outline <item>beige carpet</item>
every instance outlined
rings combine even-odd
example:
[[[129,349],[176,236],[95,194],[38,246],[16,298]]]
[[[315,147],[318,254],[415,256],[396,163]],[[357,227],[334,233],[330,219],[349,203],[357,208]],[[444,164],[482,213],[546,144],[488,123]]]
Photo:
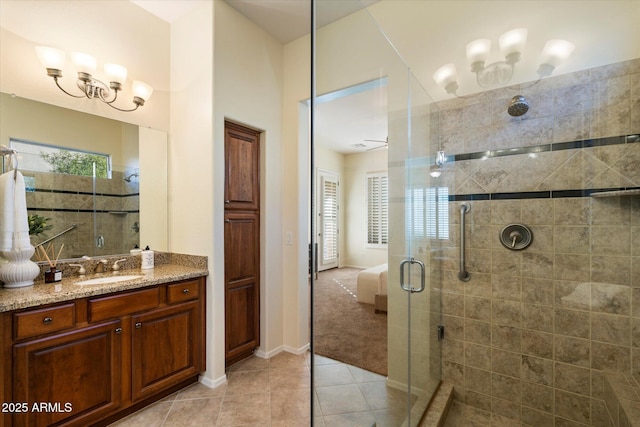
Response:
[[[357,302],[356,296],[357,282],[357,275],[360,269],[352,268],[339,268],[318,273],[318,279],[314,281],[314,353],[327,357],[383,375],[387,376],[387,315],[383,313],[375,313],[373,304],[366,304]]]

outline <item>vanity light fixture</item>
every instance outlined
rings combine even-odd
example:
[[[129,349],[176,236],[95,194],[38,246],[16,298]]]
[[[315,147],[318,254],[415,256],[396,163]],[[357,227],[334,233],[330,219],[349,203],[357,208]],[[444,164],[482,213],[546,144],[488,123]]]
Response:
[[[521,53],[526,43],[528,31],[524,28],[517,28],[506,32],[498,38],[500,50],[505,59],[486,65],[491,49],[491,41],[487,39],[479,39],[466,44],[466,56],[472,71],[476,76],[477,84],[483,88],[492,88],[509,82],[513,76],[515,65],[521,58]],[[537,71],[539,77],[538,81],[544,77],[551,75],[556,66],[571,55],[575,47],[572,43],[564,40],[549,40],[544,48],[540,65]],[[433,76],[435,82],[448,93],[457,96],[456,92],[458,88],[457,73],[454,63],[449,63],[438,68]]]
[[[60,86],[58,79],[62,77],[62,69],[65,63],[66,53],[58,49],[42,46],[36,46],[36,53],[43,66],[47,69],[47,75],[53,78],[58,88],[68,95],[77,98],[98,99],[114,109],[126,112],[135,111],[147,101],[153,92],[152,87],[143,82],[135,80],[132,82],[133,102],[136,106],[128,110],[113,105],[127,77],[127,68],[117,64],[104,64],[104,70],[109,81],[108,85],[92,75],[96,72],[97,62],[96,58],[88,54],[75,52],[71,54],[71,58],[77,70],[77,85],[84,95],[76,95],[69,92]]]

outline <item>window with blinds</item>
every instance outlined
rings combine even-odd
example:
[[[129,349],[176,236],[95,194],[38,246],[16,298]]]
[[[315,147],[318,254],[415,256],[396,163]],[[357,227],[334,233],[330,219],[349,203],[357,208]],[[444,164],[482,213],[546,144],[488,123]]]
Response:
[[[323,176],[322,183],[322,231],[323,243],[322,248],[323,264],[337,261],[338,256],[338,182],[334,179],[327,179]]]
[[[367,231],[367,245],[384,246],[388,245],[388,178],[386,173],[372,173],[367,175],[367,210],[368,214]]]
[[[430,188],[416,188],[407,190],[407,209],[405,209],[407,229],[407,238],[424,238],[444,240],[449,239],[449,222],[448,191],[448,187],[432,187]]]

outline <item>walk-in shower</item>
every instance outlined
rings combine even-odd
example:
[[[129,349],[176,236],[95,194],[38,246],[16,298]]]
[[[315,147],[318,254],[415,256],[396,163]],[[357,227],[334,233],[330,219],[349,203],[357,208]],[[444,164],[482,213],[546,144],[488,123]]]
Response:
[[[385,391],[404,389],[407,399],[395,419],[387,408],[371,410],[376,425],[417,425],[435,390],[453,390],[449,425],[597,426],[612,425],[614,417],[632,416],[619,396],[624,384],[635,389],[640,378],[640,197],[640,46],[630,41],[640,39],[637,10],[632,2],[600,2],[544,1],[535,3],[515,2],[507,12],[502,2],[396,2],[383,0],[316,31],[316,93],[322,94],[382,76],[388,80],[389,161],[388,327],[389,363]],[[560,27],[576,44],[573,61],[557,67],[553,74],[538,81],[534,66],[529,74],[502,87],[474,88],[456,98],[430,83],[431,74],[443,62],[430,59],[443,50],[455,62],[455,49],[461,50],[457,71],[468,69],[463,44],[478,34],[499,34],[506,16],[528,26],[533,50],[533,35]],[[581,35],[592,33],[604,15],[633,35],[604,30],[585,46]],[[314,408],[314,416],[333,421],[329,403],[321,398]],[[421,266],[426,268],[425,292],[414,292],[399,278],[420,284]],[[540,52],[524,51],[515,73],[527,67],[527,59],[538,60]],[[435,162],[438,151],[446,151],[446,163]],[[458,280],[459,271],[467,272],[468,281]],[[355,413],[342,413],[343,419],[357,419]],[[609,52],[611,56],[592,55],[595,51]]]

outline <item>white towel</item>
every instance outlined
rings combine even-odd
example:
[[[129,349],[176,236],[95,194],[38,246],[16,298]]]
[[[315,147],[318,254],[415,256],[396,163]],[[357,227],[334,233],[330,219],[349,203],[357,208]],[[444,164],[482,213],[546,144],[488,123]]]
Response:
[[[26,204],[26,195],[24,178],[21,173],[12,170],[4,174],[0,175],[0,251],[10,251],[30,248],[31,245],[29,237],[29,229]]]

